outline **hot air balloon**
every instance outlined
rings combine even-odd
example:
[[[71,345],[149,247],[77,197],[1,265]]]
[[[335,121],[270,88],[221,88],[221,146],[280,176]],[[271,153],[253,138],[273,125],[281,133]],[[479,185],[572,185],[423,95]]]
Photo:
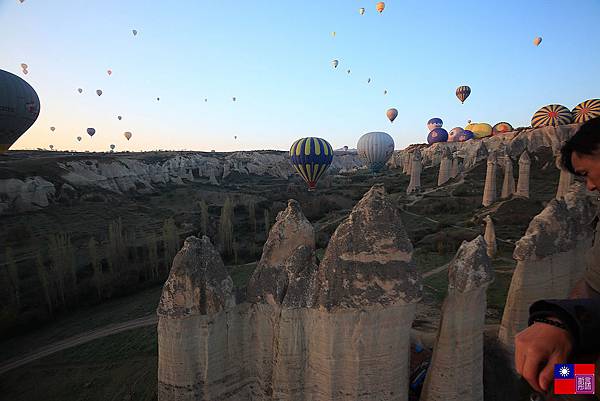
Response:
[[[87,134],[92,138],[96,131],[94,128],[87,128]]]
[[[290,155],[292,164],[297,171],[308,185],[309,191],[313,191],[316,187],[317,182],[330,165],[333,159],[333,150],[330,144],[324,139],[313,137],[306,137],[298,140],[293,143],[290,149]]]
[[[430,132],[436,128],[441,128],[443,125],[443,121],[439,118],[431,118],[427,123],[427,127]]]
[[[428,133],[427,141],[430,145],[434,143],[443,142],[447,142],[448,140],[448,133],[445,129],[441,128],[434,128],[436,129],[431,130],[429,134]]]
[[[136,36],[138,32],[137,30],[133,29],[132,32],[134,36]]]
[[[533,41],[533,42],[535,46],[539,46],[541,43],[542,42],[542,38],[540,37],[536,37]]]
[[[394,140],[390,135],[384,132],[370,132],[362,135],[357,144],[357,149],[359,157],[364,160],[370,170],[374,173],[381,171],[381,170],[392,155],[394,150]]]
[[[337,68],[337,67],[339,63],[340,62],[336,59],[334,59],[334,61],[333,59],[331,63],[333,67],[333,68]]]
[[[512,132],[514,130],[511,124],[510,124],[506,122],[500,122],[496,124],[495,124],[492,129],[492,135],[496,135],[503,134],[508,132]]]
[[[51,143],[49,146],[50,150],[53,150],[54,147]]]
[[[234,136],[234,139],[237,139],[237,136]]]
[[[27,69],[23,69],[22,72],[25,76],[26,75],[28,74],[28,70]]]
[[[77,90],[80,94],[84,91],[83,90],[82,88],[78,88]]]
[[[122,116],[118,115],[120,116],[117,116],[117,117],[119,121],[122,120]]]
[[[368,78],[367,83],[370,83],[371,82],[371,78]]]
[[[600,99],[589,99],[577,105],[572,111],[573,118],[575,123],[582,123],[594,118],[600,117]]]
[[[464,131],[463,128],[459,127],[454,127],[456,128],[451,129],[448,135],[448,142],[452,142],[459,141],[459,137],[464,135]]]
[[[385,3],[383,2],[378,2],[376,5],[376,10],[380,13],[382,13],[385,7]]]
[[[231,99],[235,102],[236,101],[236,97],[234,97]]]
[[[77,139],[79,141],[83,140],[82,139],[82,137],[81,136],[77,136],[76,140]]]
[[[207,102],[207,98],[205,98],[204,101]]]
[[[114,150],[116,146],[113,144],[111,144],[110,147],[111,150]]]
[[[125,134],[124,135],[127,140],[130,140],[132,136],[132,133],[128,131],[123,133]]]
[[[55,131],[55,127],[53,126],[51,126],[50,129],[53,133]]]
[[[474,134],[474,138],[479,139],[490,136],[492,132],[492,127],[490,124],[484,123],[469,123],[464,129],[470,131]]]
[[[386,95],[388,93],[387,90],[384,90],[384,95]]]
[[[365,8],[359,8],[359,13],[360,15],[364,15],[365,11]]]
[[[155,99],[158,101],[160,101],[160,98],[158,97]]]
[[[351,70],[349,68],[347,71],[347,74],[350,74]]]
[[[103,92],[101,92],[103,91],[99,89],[97,90],[96,91],[97,95],[100,96],[101,96]]]
[[[394,121],[398,114],[398,110],[394,108],[391,108],[386,111],[386,115],[388,119],[392,122]]]
[[[469,86],[459,86],[456,90],[456,95],[459,100],[460,100],[462,104],[469,96],[471,92],[471,90]]]
[[[21,63],[20,65],[23,70],[27,70],[28,69],[28,65],[24,63]]]
[[[112,70],[110,69],[109,70],[108,68],[107,73],[109,76],[112,74]]]
[[[531,122],[532,127],[537,128],[545,126],[555,126],[564,125],[572,123],[573,116],[570,110],[564,106],[555,104],[549,105],[540,108],[533,116]]]
[[[331,33],[334,38],[336,36],[336,32],[334,31]]]
[[[464,130],[464,132],[455,136],[455,141],[460,142],[462,142],[473,139],[474,137],[474,133],[468,130]]]

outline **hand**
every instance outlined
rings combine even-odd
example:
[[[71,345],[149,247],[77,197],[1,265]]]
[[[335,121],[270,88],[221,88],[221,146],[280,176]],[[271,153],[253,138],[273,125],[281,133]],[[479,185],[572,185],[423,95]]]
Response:
[[[563,329],[558,327],[543,323],[534,323],[534,324],[517,334],[515,338],[515,366],[518,373],[538,392],[546,392],[553,378],[555,364],[565,363],[567,358],[573,349],[573,341],[570,333]]]

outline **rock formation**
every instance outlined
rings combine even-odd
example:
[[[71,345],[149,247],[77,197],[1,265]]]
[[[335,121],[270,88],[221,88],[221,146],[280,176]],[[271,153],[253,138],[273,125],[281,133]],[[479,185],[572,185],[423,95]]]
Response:
[[[518,182],[517,186],[516,195],[522,197],[529,198],[529,191],[530,171],[530,167],[531,163],[530,158],[526,150],[521,155],[519,159],[519,169]]]
[[[501,193],[501,198],[504,199],[509,198],[515,191],[515,184],[513,172],[513,166],[512,159],[508,156],[503,157],[504,167],[504,176],[502,188]]]
[[[440,163],[437,185],[440,186],[446,183],[451,177],[451,172],[452,162],[450,150],[446,149],[442,153],[442,157]]]
[[[560,200],[552,199],[542,212],[533,218],[525,234],[516,244],[513,257],[518,263],[513,275],[505,307],[498,338],[511,353],[514,346],[514,335],[527,327],[528,309],[533,302],[540,299],[553,299],[566,297],[573,284],[582,276],[587,264],[592,261],[587,257],[592,245],[594,232],[592,223],[597,212],[581,184],[577,184]]]
[[[290,200],[286,209],[279,213],[263,250],[263,254],[248,286],[247,302],[234,306],[231,280],[218,255],[206,237],[201,240],[190,236],[176,258],[159,304],[159,401],[224,400],[383,400],[406,401],[408,396],[408,357],[410,337],[410,329],[422,288],[412,257],[412,246],[403,227],[399,212],[387,198],[381,184],[369,190],[331,237],[322,262],[317,268],[314,253],[314,230],[302,213],[297,202]]]
[[[560,199],[564,197],[569,191],[572,184],[574,180],[573,174],[572,174],[566,169],[562,168],[561,163],[560,157],[557,157],[556,161],[556,165],[560,171],[559,181],[556,194],[556,199]]]
[[[419,149],[414,149],[413,156],[411,160],[410,169],[410,174],[411,176],[409,184],[407,188],[407,194],[414,192],[420,192],[421,188],[421,183],[420,179],[421,173],[421,154]]]
[[[484,239],[487,245],[487,254],[489,258],[494,259],[497,251],[497,245],[494,225],[493,221],[489,215],[488,215],[483,219],[486,224],[485,228]]]
[[[480,236],[470,242],[463,242],[454,259],[450,262],[448,292],[443,304],[441,319],[431,362],[420,398],[421,401],[483,401],[483,336],[486,308],[486,289],[493,280],[493,272],[486,250],[486,244],[483,238]]]
[[[483,197],[482,203],[485,207],[489,206],[496,201],[496,177],[497,161],[497,157],[495,153],[491,153],[487,160],[487,166]]]
[[[215,176],[214,172],[215,171],[211,169],[211,171],[209,179],[209,183],[212,185],[216,185],[218,186],[219,184]]]
[[[407,170],[406,174],[410,176],[412,173],[413,160],[414,156],[414,151],[408,154],[408,161]]]
[[[450,172],[450,177],[452,178],[456,178],[458,175],[460,171],[460,162],[458,156],[454,155],[453,159],[452,160],[452,164]]]

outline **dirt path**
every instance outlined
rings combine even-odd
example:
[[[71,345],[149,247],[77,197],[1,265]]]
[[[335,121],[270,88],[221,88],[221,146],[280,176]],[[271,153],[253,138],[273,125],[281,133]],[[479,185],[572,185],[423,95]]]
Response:
[[[133,329],[138,328],[155,325],[157,324],[157,315],[147,316],[120,323],[113,324],[71,337],[66,339],[41,348],[25,356],[14,358],[0,364],[0,375],[8,371],[63,350],[95,340],[101,338],[114,334]]]

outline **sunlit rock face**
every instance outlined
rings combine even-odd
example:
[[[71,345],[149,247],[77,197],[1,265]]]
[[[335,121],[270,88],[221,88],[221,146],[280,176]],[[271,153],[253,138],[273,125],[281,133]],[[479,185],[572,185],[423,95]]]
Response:
[[[463,243],[450,263],[448,275],[449,281],[448,292],[442,307],[442,315],[432,358],[420,399],[424,401],[483,401],[483,336],[486,307],[486,289],[493,280],[493,272],[487,252],[487,245],[481,235],[472,241]]]
[[[361,200],[331,238],[322,263],[317,266],[314,254],[314,230],[294,200],[290,200],[286,209],[280,213],[270,232],[260,261],[248,287],[248,302],[234,306],[228,276],[218,255],[206,237],[202,239],[189,238],[175,260],[169,279],[165,285],[159,307],[159,400],[325,400],[406,401],[408,397],[408,357],[410,342],[410,330],[422,287],[412,259],[412,247],[401,222],[399,213],[388,199],[382,186],[376,185]]]
[[[533,218],[525,234],[516,244],[513,256],[517,261],[517,266],[513,275],[499,333],[499,338],[507,349],[512,352],[514,345],[514,335],[527,327],[528,309],[533,302],[540,299],[550,299],[565,298],[576,281],[580,279],[587,266],[598,261],[588,256],[592,250],[594,231],[593,221],[596,216],[596,209],[582,184],[577,183],[572,186],[570,192],[560,199],[552,199],[542,212]]]

